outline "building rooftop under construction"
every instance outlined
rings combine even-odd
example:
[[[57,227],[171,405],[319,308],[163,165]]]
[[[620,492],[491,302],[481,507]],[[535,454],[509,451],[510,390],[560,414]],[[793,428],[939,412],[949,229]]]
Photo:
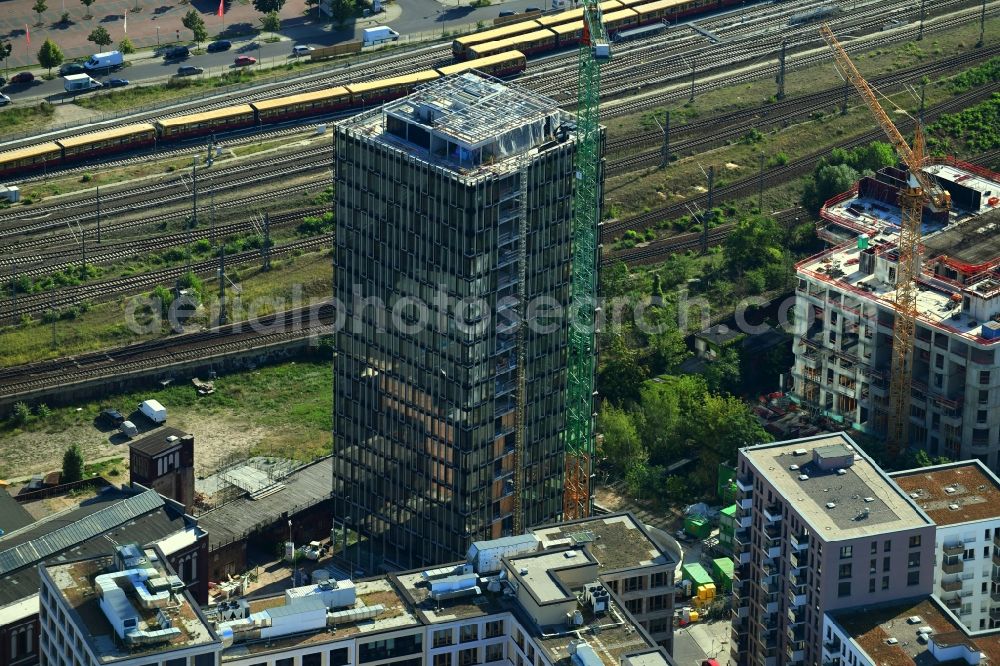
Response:
[[[472,177],[485,175],[492,171],[517,169],[519,156],[559,137],[569,139],[569,128],[565,123],[571,119],[553,100],[502,81],[470,72],[446,77],[420,86],[414,93],[372,112],[354,117],[341,124],[347,132],[356,132],[398,147],[412,156]]]
[[[997,470],[1000,441],[1000,370],[997,357],[1000,339],[1000,175],[947,158],[926,168],[953,200],[951,211],[923,209],[923,249],[917,281],[910,431],[910,443],[952,459],[977,458]],[[793,397],[809,409],[877,435],[885,432],[889,405],[888,397],[896,305],[900,211],[896,199],[906,173],[890,166],[860,180],[856,188],[829,201],[821,210],[824,225],[819,234],[834,246],[799,263]]]

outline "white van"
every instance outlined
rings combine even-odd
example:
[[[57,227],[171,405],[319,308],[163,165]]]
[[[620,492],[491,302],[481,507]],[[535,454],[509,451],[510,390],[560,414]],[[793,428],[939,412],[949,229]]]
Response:
[[[84,67],[89,71],[108,70],[118,70],[124,65],[124,59],[120,50],[100,53],[94,54],[84,63]]]
[[[161,424],[165,422],[167,417],[166,409],[155,399],[146,400],[139,404],[138,409],[141,413],[156,424]]]
[[[392,29],[386,26],[367,28],[363,30],[363,46],[368,46],[389,41],[396,41],[399,37],[399,33]]]

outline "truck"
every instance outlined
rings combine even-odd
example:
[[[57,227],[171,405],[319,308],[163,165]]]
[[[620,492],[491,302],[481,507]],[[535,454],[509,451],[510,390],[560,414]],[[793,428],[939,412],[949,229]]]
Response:
[[[380,26],[376,27],[363,29],[363,46],[369,46],[389,41],[396,41],[399,37],[399,33],[386,26]]]
[[[148,399],[139,404],[138,411],[156,424],[161,424],[165,422],[167,417],[166,409],[156,399]]]
[[[118,70],[124,65],[124,59],[122,53],[118,50],[94,54],[83,64],[87,71],[110,70]]]
[[[102,88],[102,84],[89,76],[88,74],[74,74],[64,76],[64,88],[66,92],[81,92],[98,89]]]

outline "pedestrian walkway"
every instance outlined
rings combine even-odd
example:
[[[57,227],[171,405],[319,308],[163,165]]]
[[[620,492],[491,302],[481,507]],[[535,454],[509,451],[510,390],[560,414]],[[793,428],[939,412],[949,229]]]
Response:
[[[182,25],[183,16],[193,8],[201,14],[211,39],[225,31],[227,35],[250,34],[260,27],[260,15],[249,0],[224,0],[224,17],[217,17],[218,0],[99,0],[91,5],[92,18],[85,18],[88,9],[77,0],[47,0],[48,7],[40,18],[32,9],[35,0],[6,0],[0,19],[0,39],[9,40],[13,47],[8,65],[12,68],[37,65],[37,52],[46,39],[52,39],[62,50],[68,60],[84,57],[97,51],[98,47],[86,38],[98,26],[104,27],[112,37],[114,49],[126,36],[139,49],[152,48],[178,42],[189,43],[193,33]],[[317,22],[315,7],[307,17],[304,0],[288,0],[281,10],[282,32],[288,39],[326,43],[319,38],[332,39],[336,34],[327,22]],[[69,22],[61,23],[61,16],[65,12],[71,16]],[[156,57],[150,51],[148,57]]]

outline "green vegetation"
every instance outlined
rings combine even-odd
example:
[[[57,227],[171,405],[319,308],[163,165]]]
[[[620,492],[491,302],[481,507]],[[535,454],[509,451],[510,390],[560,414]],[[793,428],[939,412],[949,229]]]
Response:
[[[107,478],[109,477],[113,478],[121,475],[124,464],[124,458],[120,457],[116,457],[98,462],[85,464],[83,468],[83,478],[89,478],[101,476]]]
[[[896,164],[897,160],[891,144],[876,141],[864,146],[849,150],[834,148],[829,155],[817,164],[811,179],[806,185],[802,202],[803,206],[812,211],[818,211],[827,200],[850,189],[861,175],[869,175],[882,168]]]
[[[976,87],[1000,80],[1000,57],[995,57],[977,66],[966,70],[952,79],[950,86],[953,91],[957,94],[965,92],[974,87]]]
[[[261,23],[263,31],[274,33],[280,32],[281,27],[281,21],[280,16],[277,11],[270,11],[259,19]]]
[[[229,71],[217,77],[195,77],[173,78],[163,84],[122,88],[104,94],[87,96],[78,98],[76,103],[85,108],[101,111],[118,111],[132,109],[182,96],[199,89],[217,88],[252,81],[258,76],[255,69],[241,68]],[[296,63],[290,63],[290,67],[295,67]]]
[[[253,0],[253,6],[259,13],[266,14],[272,12],[280,12],[286,0]]]
[[[120,42],[118,46],[118,50],[123,54],[127,55],[135,53],[136,49],[132,41],[128,37],[124,37]]]
[[[83,478],[83,472],[84,462],[82,452],[78,444],[72,444],[65,452],[63,458],[61,483],[71,483],[79,481]]]
[[[109,33],[102,25],[93,30],[87,38],[90,41],[94,43],[99,47],[105,47],[111,44],[113,41]]]
[[[89,19],[92,18],[90,7],[94,4],[95,0],[80,0],[81,4],[85,6],[86,10],[85,19]]]
[[[199,44],[207,39],[208,35],[204,21],[197,9],[191,9],[185,15],[182,20],[182,25],[192,31],[193,40]]]
[[[46,39],[39,51],[37,55],[39,64],[47,68],[50,75],[52,68],[60,66],[64,60],[64,55],[60,48],[50,39]]]
[[[934,123],[927,127],[927,145],[933,154],[973,155],[995,149],[1000,147],[1000,93],[994,93],[990,99],[956,113],[943,115]]]
[[[37,26],[43,25],[42,15],[48,8],[45,0],[37,0],[32,7],[32,10],[37,13],[38,17]]]
[[[4,110],[0,115],[0,132],[12,131],[16,128],[24,131],[45,125],[51,119],[55,112],[55,107],[49,102],[43,101],[33,106],[23,106],[15,105]]]

